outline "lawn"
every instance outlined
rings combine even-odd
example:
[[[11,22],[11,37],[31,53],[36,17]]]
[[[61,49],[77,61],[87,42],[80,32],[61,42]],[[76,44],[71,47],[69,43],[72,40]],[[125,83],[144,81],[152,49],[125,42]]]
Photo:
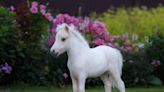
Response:
[[[0,92],[72,92],[71,88],[65,88],[61,89],[52,87],[20,87],[22,88],[17,87],[15,88],[6,88],[8,89],[4,88],[0,88]],[[127,87],[126,92],[164,92],[164,87],[160,87],[156,88],[128,88]],[[87,92],[104,92],[104,90],[101,86],[101,88],[90,88],[85,91]],[[113,92],[119,92],[115,90],[114,90]]]

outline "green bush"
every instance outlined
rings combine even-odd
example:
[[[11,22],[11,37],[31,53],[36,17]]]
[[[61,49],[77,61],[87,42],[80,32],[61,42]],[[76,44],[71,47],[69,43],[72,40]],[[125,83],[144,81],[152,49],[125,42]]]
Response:
[[[5,63],[7,63],[11,66],[13,67],[13,62],[15,62],[17,58],[15,54],[18,53],[17,46],[18,43],[17,40],[14,39],[18,38],[16,36],[17,31],[18,33],[18,28],[17,30],[16,25],[15,14],[2,7],[0,7],[0,63],[1,65]],[[9,76],[9,75],[2,72],[2,69],[0,69],[1,70],[0,79],[0,84],[4,84],[6,83],[6,79],[10,84],[10,80],[12,80],[12,76]],[[10,74],[13,75],[13,74],[14,73]]]
[[[132,53],[127,52],[123,52],[124,60],[125,60],[123,70],[123,78],[127,87],[139,86],[143,85],[148,86],[152,85],[154,86],[158,86],[162,84],[161,81],[164,83],[164,72],[163,74],[164,68],[164,50],[164,46],[161,44],[164,44],[164,38],[163,34],[159,33],[161,32],[159,30],[158,32],[149,37],[149,39],[144,48],[138,52]]]
[[[1,68],[0,71],[0,85],[6,85],[15,83],[18,84],[40,85],[47,85],[54,84],[52,85],[57,86],[61,87],[66,84],[71,82],[70,80],[63,77],[63,73],[68,71],[66,64],[66,55],[64,55],[57,59],[54,58],[50,55],[49,50],[50,48],[48,44],[49,31],[48,30],[50,25],[48,21],[43,15],[39,14],[32,14],[29,10],[29,8],[26,3],[25,3],[16,8],[16,12],[12,12],[2,7],[0,7],[0,23],[1,21],[0,28],[0,65],[7,63],[8,65],[12,67],[12,70],[10,74],[6,74],[1,71]]]
[[[154,77],[153,74],[152,75],[154,69],[148,61],[146,60],[144,51],[140,51],[142,52],[132,53],[123,53],[124,57],[124,61],[125,59],[124,63],[123,72],[123,76],[122,76],[124,80],[127,87],[142,86],[144,86],[155,85],[150,82],[152,81]]]
[[[48,71],[46,67],[48,67],[48,62],[46,58],[48,56],[46,56],[48,52],[45,50],[44,49],[47,39],[47,31],[49,24],[47,20],[40,14],[40,15],[31,14],[28,7],[27,8],[27,4],[21,4],[16,10],[16,16],[17,26],[20,31],[18,33],[18,39],[14,39],[19,41],[19,45],[16,47],[19,49],[19,53],[16,55],[20,55],[18,56],[17,57],[15,65],[14,63],[15,75],[16,80],[24,83],[31,84],[35,84],[39,85],[46,84],[46,77],[45,77]],[[21,73],[21,77],[20,75]]]
[[[6,8],[0,7],[0,23],[1,21],[0,28],[0,63],[3,64],[7,62],[12,67],[12,71],[10,75],[6,74],[5,75],[1,77],[0,82],[1,85],[8,84],[12,82],[21,81],[29,83],[40,83],[37,81],[43,81],[41,80],[43,73],[44,75],[45,60],[44,62],[45,58],[44,56],[46,52],[43,49],[41,43],[41,38],[45,37],[44,33],[47,29],[48,28],[47,21],[40,16],[35,16],[29,13],[25,13],[23,12],[27,10],[26,9],[21,12],[16,12],[16,14],[7,10]]]
[[[155,69],[154,71],[154,75],[161,79],[164,85],[164,71],[163,73],[164,69],[164,35],[159,32],[156,32],[158,33],[152,35],[152,36],[149,37],[149,42],[148,42],[146,47],[145,49],[147,61],[152,64],[152,65]]]
[[[164,30],[164,22],[161,21],[164,21],[163,15],[164,17],[164,7],[160,6],[159,7],[150,9],[145,8],[147,7],[139,8],[130,8],[128,9],[120,8],[115,11],[114,10],[110,10],[99,16],[98,19],[106,23],[108,29],[112,35],[124,34],[125,33],[134,34],[138,34],[140,37],[140,41],[144,41],[145,40],[145,36],[148,36],[154,34],[156,30]],[[161,32],[164,34],[164,31]]]

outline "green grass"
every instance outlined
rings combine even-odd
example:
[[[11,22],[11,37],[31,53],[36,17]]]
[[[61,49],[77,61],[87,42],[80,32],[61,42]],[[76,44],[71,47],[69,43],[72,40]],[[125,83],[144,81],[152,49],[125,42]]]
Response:
[[[15,88],[10,88],[4,89],[6,88],[0,88],[0,92],[72,92],[71,88],[65,88],[61,89],[52,87],[20,87],[22,88],[17,87]],[[164,92],[164,87],[160,87],[156,88],[128,88],[127,87],[126,92]],[[86,89],[86,92],[104,92],[104,90],[101,86],[101,88],[92,88]],[[112,92],[119,92],[114,89],[114,91]]]

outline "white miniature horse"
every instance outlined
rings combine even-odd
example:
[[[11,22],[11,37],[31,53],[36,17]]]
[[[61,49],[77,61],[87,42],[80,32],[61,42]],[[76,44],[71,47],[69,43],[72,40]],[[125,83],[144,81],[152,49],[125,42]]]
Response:
[[[69,69],[72,81],[73,87],[73,92],[85,92],[85,83],[87,78],[90,77],[96,77],[100,76],[104,84],[105,88],[105,92],[111,92],[112,88],[112,86],[116,87],[120,92],[125,92],[125,87],[124,83],[121,78],[122,67],[123,63],[122,56],[119,51],[113,48],[106,46],[99,46],[95,48],[90,48],[87,42],[84,38],[74,27],[75,26],[70,26],[64,23],[59,25],[58,26],[56,30],[56,37],[55,42],[51,48],[50,52],[54,55],[58,56],[59,55],[65,52],[67,52],[68,56],[68,60],[67,65]]]

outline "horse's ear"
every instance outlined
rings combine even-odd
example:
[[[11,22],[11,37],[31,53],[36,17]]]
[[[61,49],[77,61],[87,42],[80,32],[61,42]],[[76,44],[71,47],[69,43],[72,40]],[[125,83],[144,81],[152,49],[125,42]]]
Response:
[[[67,26],[65,26],[65,30],[69,33],[69,27]]]

